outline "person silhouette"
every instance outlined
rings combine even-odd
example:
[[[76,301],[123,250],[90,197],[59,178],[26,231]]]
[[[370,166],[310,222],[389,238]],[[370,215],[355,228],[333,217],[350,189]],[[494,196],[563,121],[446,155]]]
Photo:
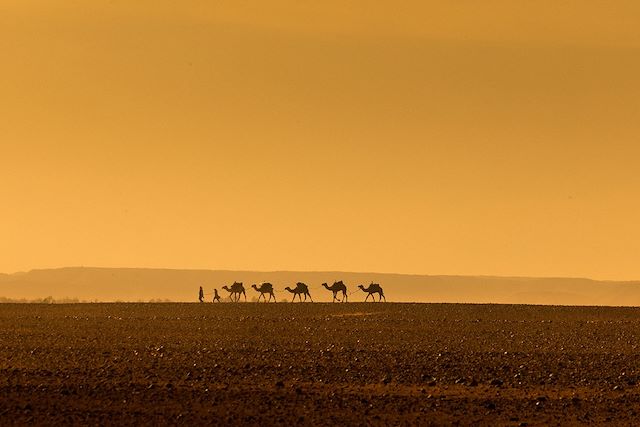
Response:
[[[217,302],[221,302],[221,299],[218,293],[218,291],[216,287],[214,290],[213,302],[215,303],[217,300]]]
[[[204,292],[202,286],[200,286],[199,291],[199,300],[201,303],[204,302]]]

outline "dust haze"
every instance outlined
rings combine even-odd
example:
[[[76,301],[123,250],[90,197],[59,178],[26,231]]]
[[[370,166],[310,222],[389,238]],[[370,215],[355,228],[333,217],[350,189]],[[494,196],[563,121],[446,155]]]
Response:
[[[518,304],[640,306],[640,282],[597,281],[577,278],[476,277],[454,276],[437,276],[341,272],[271,272],[140,269],[70,268],[46,270],[37,270],[9,275],[0,275],[0,297],[33,300],[49,297],[61,300],[70,298],[87,301],[115,302],[159,301],[196,302],[199,286],[203,286],[208,302],[215,287],[223,298],[229,295],[220,288],[236,281],[244,282],[249,302],[260,294],[249,287],[253,284],[273,283],[277,301],[290,300],[292,295],[284,290],[287,286],[293,287],[299,280],[309,285],[312,297],[317,301],[330,302],[332,293],[320,286],[325,282],[330,284],[338,280],[343,280],[347,286],[350,301],[363,301],[366,294],[357,289],[357,285],[367,285],[371,282],[381,283],[389,301],[403,302],[495,303]]]

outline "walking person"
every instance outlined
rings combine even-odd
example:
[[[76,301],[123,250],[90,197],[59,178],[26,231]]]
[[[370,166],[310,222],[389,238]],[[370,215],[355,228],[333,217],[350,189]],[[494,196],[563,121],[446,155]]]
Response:
[[[214,292],[213,301],[211,302],[221,302],[221,299],[218,293],[217,287],[216,289],[215,287]]]
[[[202,304],[204,301],[204,292],[202,286],[200,286],[199,291],[199,300]]]

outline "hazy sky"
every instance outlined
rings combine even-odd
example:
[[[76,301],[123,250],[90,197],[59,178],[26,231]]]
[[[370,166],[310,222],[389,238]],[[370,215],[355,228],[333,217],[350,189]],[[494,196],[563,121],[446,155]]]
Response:
[[[69,265],[186,268],[339,270],[411,273],[570,276],[640,280],[640,4],[636,1],[555,0],[551,1],[321,1],[281,0],[259,1],[70,1],[2,0],[0,12],[0,272]]]

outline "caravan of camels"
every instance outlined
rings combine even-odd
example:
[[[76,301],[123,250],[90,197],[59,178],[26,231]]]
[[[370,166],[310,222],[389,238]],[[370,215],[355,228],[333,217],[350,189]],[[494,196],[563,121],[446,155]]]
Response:
[[[348,296],[355,292],[348,293],[346,285],[341,281],[336,281],[330,286],[326,283],[322,283],[322,287],[332,292],[333,296],[332,302],[348,302]],[[257,301],[258,303],[262,299],[266,302],[277,302],[274,291],[274,286],[270,283],[266,282],[259,285],[253,284],[251,287],[260,294]],[[243,282],[235,282],[230,286],[224,286],[221,288],[229,293],[229,300],[233,302],[239,302],[243,297],[245,302],[247,299],[245,288]],[[308,286],[304,283],[298,282],[294,288],[288,287],[284,289],[294,295],[291,302],[295,302],[296,296],[300,302],[302,302],[308,299],[313,302]],[[358,285],[358,288],[367,294],[365,301],[366,303],[370,297],[376,303],[375,295],[378,294],[378,302],[386,301],[382,287],[378,284],[372,282],[369,286]],[[213,302],[221,302],[217,289],[214,289],[213,298]],[[200,286],[199,297],[199,301],[204,303],[204,290]]]

